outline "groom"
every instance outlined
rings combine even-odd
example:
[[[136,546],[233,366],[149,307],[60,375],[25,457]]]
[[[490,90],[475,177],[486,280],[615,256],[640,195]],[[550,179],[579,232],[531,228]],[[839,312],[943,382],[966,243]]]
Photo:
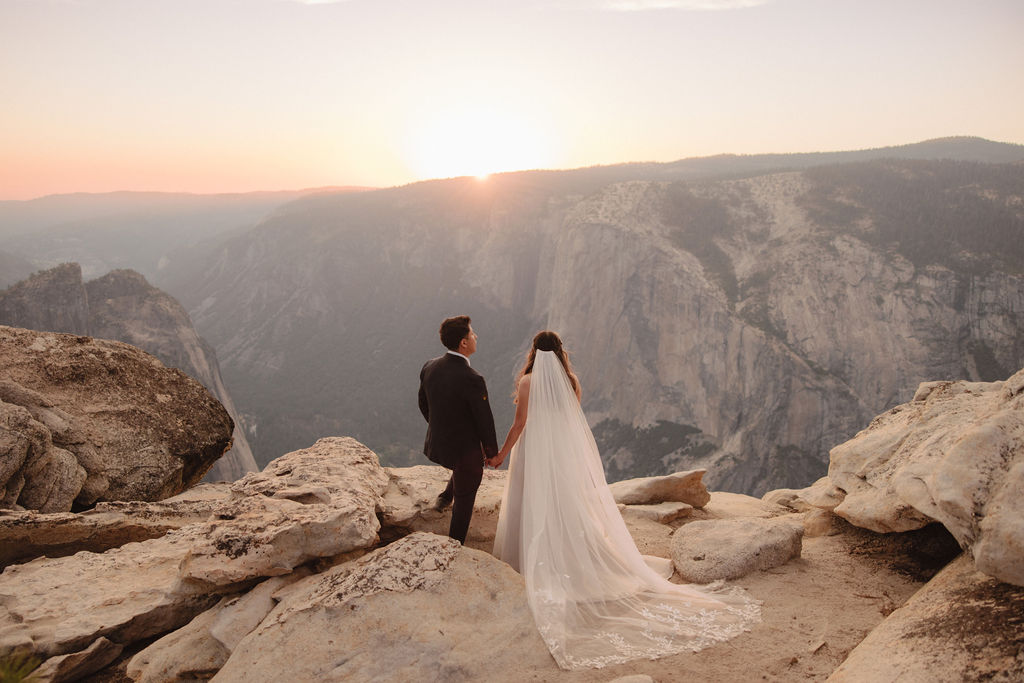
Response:
[[[428,459],[453,471],[446,488],[438,497],[434,507],[439,511],[454,501],[448,536],[464,544],[470,523],[477,491],[481,482],[485,458],[493,458],[497,453],[496,433],[484,378],[470,367],[469,357],[477,350],[477,336],[472,329],[469,316],[458,316],[443,320],[440,329],[441,342],[448,349],[447,353],[426,363],[420,373],[419,407],[428,424],[424,452]]]

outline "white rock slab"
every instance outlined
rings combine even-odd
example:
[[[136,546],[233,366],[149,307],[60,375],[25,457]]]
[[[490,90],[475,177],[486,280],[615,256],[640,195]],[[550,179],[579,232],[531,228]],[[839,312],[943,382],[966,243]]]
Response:
[[[800,555],[802,543],[803,527],[783,518],[767,519],[749,518],[689,522],[675,531],[671,544],[672,559],[677,571],[685,580],[696,583],[707,583],[720,579],[735,579],[756,571],[779,566]]]
[[[100,554],[84,552],[61,558],[41,558],[25,564],[8,567],[0,576],[0,650],[16,647],[27,647],[37,654],[48,657],[81,651],[102,636],[120,644],[146,638],[177,628],[217,601],[218,597],[193,591],[179,582],[179,565],[201,533],[201,524],[168,533],[160,538],[131,544]]]
[[[677,502],[664,502],[651,505],[622,505],[621,510],[623,515],[653,520],[663,525],[689,515],[695,507],[687,503]]]
[[[654,504],[672,501],[686,503],[696,508],[701,508],[709,502],[710,496],[702,480],[706,470],[700,469],[690,471],[678,472],[663,476],[631,479],[612,483],[610,487],[616,502],[629,505],[642,504]]]
[[[333,556],[375,545],[380,527],[376,513],[389,481],[375,454],[359,442],[349,437],[331,437],[318,440],[312,447],[287,454],[273,461],[261,472],[250,473],[230,486],[236,499],[222,508],[211,521],[206,536],[191,549],[182,564],[181,573],[183,580],[214,586],[225,586],[252,578],[281,575],[312,559]]]
[[[210,521],[184,526],[161,537],[126,545],[101,553],[80,552],[67,557],[39,559],[8,567],[0,576],[0,648],[23,646],[45,657],[78,652],[102,636],[121,644],[173,631],[216,602],[221,595],[241,590],[256,579],[289,573],[297,566],[316,558],[331,557],[374,545],[379,525],[375,512],[388,481],[374,454],[353,439],[323,439],[310,448],[280,457],[263,473],[251,473],[231,487],[234,498],[226,500],[210,489],[172,504],[213,506]]]

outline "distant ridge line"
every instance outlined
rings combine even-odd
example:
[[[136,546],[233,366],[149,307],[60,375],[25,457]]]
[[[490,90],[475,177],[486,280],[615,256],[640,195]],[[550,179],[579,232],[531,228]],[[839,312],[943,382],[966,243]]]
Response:
[[[949,159],[987,163],[1011,163],[1024,162],[1024,144],[994,141],[978,136],[963,135],[934,138],[912,143],[861,149],[802,152],[722,153],[713,155],[686,157],[671,161],[635,161],[564,168],[515,170],[491,174],[490,180],[533,174],[602,173],[641,169],[670,171],[687,168],[697,169],[718,166],[731,166],[707,175],[702,171],[698,176],[710,178],[775,170],[797,170],[817,165],[889,158],[924,159]],[[281,197],[287,201],[323,194],[349,194],[391,189],[421,184],[473,178],[469,175],[444,178],[428,178],[392,186],[331,185],[293,190],[261,190],[246,192],[224,192],[204,193],[142,190],[121,190],[106,192],[83,192],[57,193],[26,200],[0,200],[0,207],[66,200],[93,201],[127,199],[221,201]]]

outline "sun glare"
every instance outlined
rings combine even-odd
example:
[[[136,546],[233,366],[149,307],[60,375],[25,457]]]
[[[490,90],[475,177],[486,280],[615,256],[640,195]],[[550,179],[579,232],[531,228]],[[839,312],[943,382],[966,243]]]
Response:
[[[497,172],[549,167],[553,160],[550,143],[538,127],[511,113],[495,109],[467,108],[445,112],[420,123],[410,144],[410,165],[423,178],[439,178],[461,176],[473,176],[482,181]]]

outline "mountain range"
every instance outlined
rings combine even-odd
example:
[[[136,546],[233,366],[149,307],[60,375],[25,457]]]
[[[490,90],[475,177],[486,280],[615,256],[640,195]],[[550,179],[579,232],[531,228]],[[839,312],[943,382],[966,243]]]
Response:
[[[355,192],[370,189],[358,187],[335,187],[288,191],[204,195],[166,192],[138,192],[84,193],[53,195],[31,200],[0,200],[0,243],[2,248],[30,261],[40,270],[68,262],[79,262],[86,278],[93,278],[119,268],[133,269],[155,282],[170,268],[181,267],[203,251],[203,245],[214,239],[246,230],[277,208],[297,198],[320,192]]]
[[[414,402],[421,363],[442,352],[436,329],[444,316],[468,313],[481,339],[472,363],[488,380],[500,433],[512,421],[511,384],[534,332],[555,328],[567,343],[584,389],[583,403],[612,480],[704,466],[712,488],[756,494],[809,481],[825,473],[829,448],[848,439],[875,415],[908,399],[917,382],[936,379],[1002,379],[1024,364],[1024,147],[971,138],[950,138],[900,147],[822,154],[725,156],[558,171],[535,171],[431,181],[375,191],[317,193],[277,206],[245,229],[225,230],[194,244],[185,259],[148,250],[150,265],[167,256],[159,284],[185,304],[198,330],[214,346],[259,464],[328,435],[350,435],[370,446],[389,465],[419,464],[424,425]],[[46,248],[28,254],[22,241],[0,239],[0,248],[37,263]],[[131,249],[113,245],[105,258],[124,258]]]

